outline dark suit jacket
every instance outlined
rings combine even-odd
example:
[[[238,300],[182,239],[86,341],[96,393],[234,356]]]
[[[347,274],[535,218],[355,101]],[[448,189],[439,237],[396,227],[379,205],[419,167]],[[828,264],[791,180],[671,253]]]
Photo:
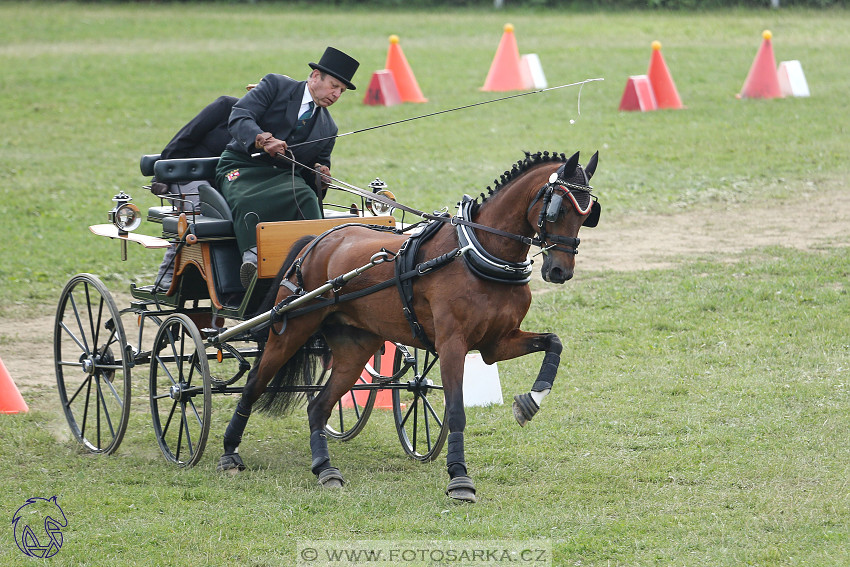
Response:
[[[226,126],[234,103],[239,99],[231,96],[221,96],[207,106],[178,132],[161,152],[161,159],[219,157],[232,138]]]
[[[228,127],[233,139],[226,149],[250,155],[259,151],[253,145],[258,134],[268,131],[276,138],[290,143],[297,122],[301,102],[307,81],[297,81],[285,75],[268,74],[250,91],[235,104],[231,113]],[[331,167],[330,159],[335,140],[331,138],[319,142],[304,144],[292,150],[297,161],[310,167],[317,163]],[[338,133],[338,129],[330,114],[326,108],[316,107],[308,126],[307,141],[333,136]],[[305,180],[311,184],[313,175],[304,175]],[[272,164],[272,158],[264,154],[265,158]]]

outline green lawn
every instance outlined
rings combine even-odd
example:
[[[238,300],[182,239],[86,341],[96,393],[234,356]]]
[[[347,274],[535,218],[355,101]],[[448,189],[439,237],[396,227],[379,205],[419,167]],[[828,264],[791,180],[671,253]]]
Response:
[[[196,469],[174,471],[159,454],[151,431],[144,368],[134,369],[134,408],[128,433],[116,455],[103,458],[79,454],[50,388],[28,391],[29,415],[0,416],[0,476],[7,522],[27,497],[56,495],[70,522],[56,565],[295,565],[298,542],[317,540],[539,541],[552,547],[553,565],[850,565],[850,496],[848,280],[850,256],[845,248],[824,248],[806,253],[774,247],[750,251],[731,262],[689,258],[673,269],[627,273],[587,270],[562,287],[540,285],[524,329],[556,331],[566,345],[555,389],[534,421],[525,429],[518,428],[507,405],[468,410],[467,458],[482,499],[474,506],[457,506],[445,498],[445,460],[423,465],[403,457],[389,414],[374,415],[362,434],[347,444],[331,444],[332,456],[350,483],[343,492],[321,492],[309,470],[308,434],[303,410],[283,419],[252,418],[241,448],[250,470],[239,478],[220,477],[214,469],[234,398],[216,398],[208,452]],[[719,205],[744,206],[791,198],[801,198],[800,229],[805,231],[805,195],[829,186],[842,198],[848,166],[848,12],[781,10],[686,13],[602,13],[559,11],[387,11],[295,8],[283,5],[2,3],[0,141],[0,318],[51,314],[66,279],[78,271],[96,273],[115,292],[152,280],[160,255],[135,248],[123,263],[116,244],[89,234],[88,225],[105,222],[113,194],[128,190],[142,208],[155,204],[137,167],[141,154],[158,152],[183,123],[219,94],[235,94],[270,71],[301,77],[329,43],[352,53],[363,62],[356,85],[332,110],[342,132],[503,96],[480,91],[506,22],[514,24],[521,53],[538,53],[551,86],[603,76],[582,90],[580,116],[576,89],[556,90],[342,138],[334,154],[334,174],[358,186],[380,176],[406,204],[425,210],[452,207],[463,193],[478,194],[527,150],[601,152],[594,187],[604,207],[602,223],[616,223],[636,211],[697,212]],[[777,60],[800,59],[812,93],[810,99],[736,100],[765,29],[771,29]],[[687,110],[622,114],[616,110],[628,76],[645,73],[654,39],[663,42],[663,53]],[[385,108],[361,104],[371,71],[383,68],[388,36],[396,33],[429,103]],[[531,355],[499,366],[505,399],[529,389],[541,360]],[[21,564],[9,522],[0,532],[0,565]],[[0,336],[0,353],[19,346],[12,336]]]

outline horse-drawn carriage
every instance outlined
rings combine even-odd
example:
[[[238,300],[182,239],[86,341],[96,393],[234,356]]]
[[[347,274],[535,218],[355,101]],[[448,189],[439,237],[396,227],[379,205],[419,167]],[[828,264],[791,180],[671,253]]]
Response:
[[[583,168],[576,155],[528,153],[479,201],[464,197],[457,215],[421,213],[399,203],[376,183],[371,192],[338,181],[336,188],[359,194],[362,203],[341,207],[325,206],[325,219],[257,224],[258,272],[246,289],[239,280],[240,254],[236,245],[230,208],[220,193],[206,184],[199,186],[199,206],[173,199],[149,210],[146,220],[161,225],[163,238],[134,234],[142,215],[123,192],[116,196],[109,224],[91,226],[92,233],[120,240],[125,253],[128,241],[158,249],[177,247],[170,285],[130,285],[131,305],[121,310],[98,277],[84,273],[71,277],[61,293],[54,327],[54,354],[60,400],[73,435],[90,453],[115,453],[122,440],[130,417],[131,373],[147,366],[150,408],[156,439],[166,459],[182,467],[194,466],[202,456],[208,439],[213,394],[243,394],[224,436],[225,452],[218,467],[225,471],[245,468],[236,450],[253,405],[264,393],[267,408],[288,407],[299,394],[307,397],[314,473],[326,487],[343,483],[338,470],[330,466],[326,437],[348,440],[362,431],[380,389],[391,392],[393,417],[404,452],[420,461],[434,460],[448,440],[449,495],[464,500],[475,500],[475,489],[467,474],[463,451],[462,362],[468,350],[479,350],[487,363],[545,350],[546,356],[532,391],[515,397],[514,414],[522,426],[532,418],[554,381],[562,345],[553,333],[529,333],[518,330],[530,304],[528,247],[538,245],[546,252],[542,272],[545,280],[561,284],[572,276],[580,226],[597,223],[600,209],[588,182],[596,167],[596,156]],[[142,174],[167,182],[210,179],[217,158],[163,160],[145,155],[141,163]],[[412,233],[403,231],[392,210],[413,212],[428,219]],[[244,386],[236,385],[250,371]]]

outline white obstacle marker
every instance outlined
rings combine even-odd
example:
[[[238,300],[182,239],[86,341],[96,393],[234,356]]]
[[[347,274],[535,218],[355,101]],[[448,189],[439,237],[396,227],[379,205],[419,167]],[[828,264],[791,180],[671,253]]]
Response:
[[[784,61],[779,64],[777,72],[781,91],[784,96],[809,97],[810,93],[807,83],[800,61],[795,60]]]
[[[464,365],[463,395],[465,407],[484,406],[503,403],[503,399],[497,364],[489,365],[485,364],[480,354],[476,352],[467,354]]]
[[[548,85],[542,66],[541,62],[537,54],[527,54],[521,56],[521,68],[525,77],[526,73],[530,79],[530,84],[527,88],[544,89],[548,87]]]

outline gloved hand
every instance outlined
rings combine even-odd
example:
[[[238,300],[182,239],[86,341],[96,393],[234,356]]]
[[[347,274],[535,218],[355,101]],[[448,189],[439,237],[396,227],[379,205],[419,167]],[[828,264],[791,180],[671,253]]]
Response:
[[[278,153],[283,154],[287,150],[287,146],[286,142],[275,138],[270,132],[263,132],[265,133],[258,134],[255,140],[255,147],[259,149],[263,149],[266,153],[273,157],[276,157]]]
[[[154,195],[161,196],[169,194],[169,187],[167,184],[160,182],[154,180],[151,184],[151,190]]]
[[[322,196],[324,196],[331,182],[330,174],[330,170],[328,166],[316,163],[313,168],[316,170],[316,184],[320,191]]]

